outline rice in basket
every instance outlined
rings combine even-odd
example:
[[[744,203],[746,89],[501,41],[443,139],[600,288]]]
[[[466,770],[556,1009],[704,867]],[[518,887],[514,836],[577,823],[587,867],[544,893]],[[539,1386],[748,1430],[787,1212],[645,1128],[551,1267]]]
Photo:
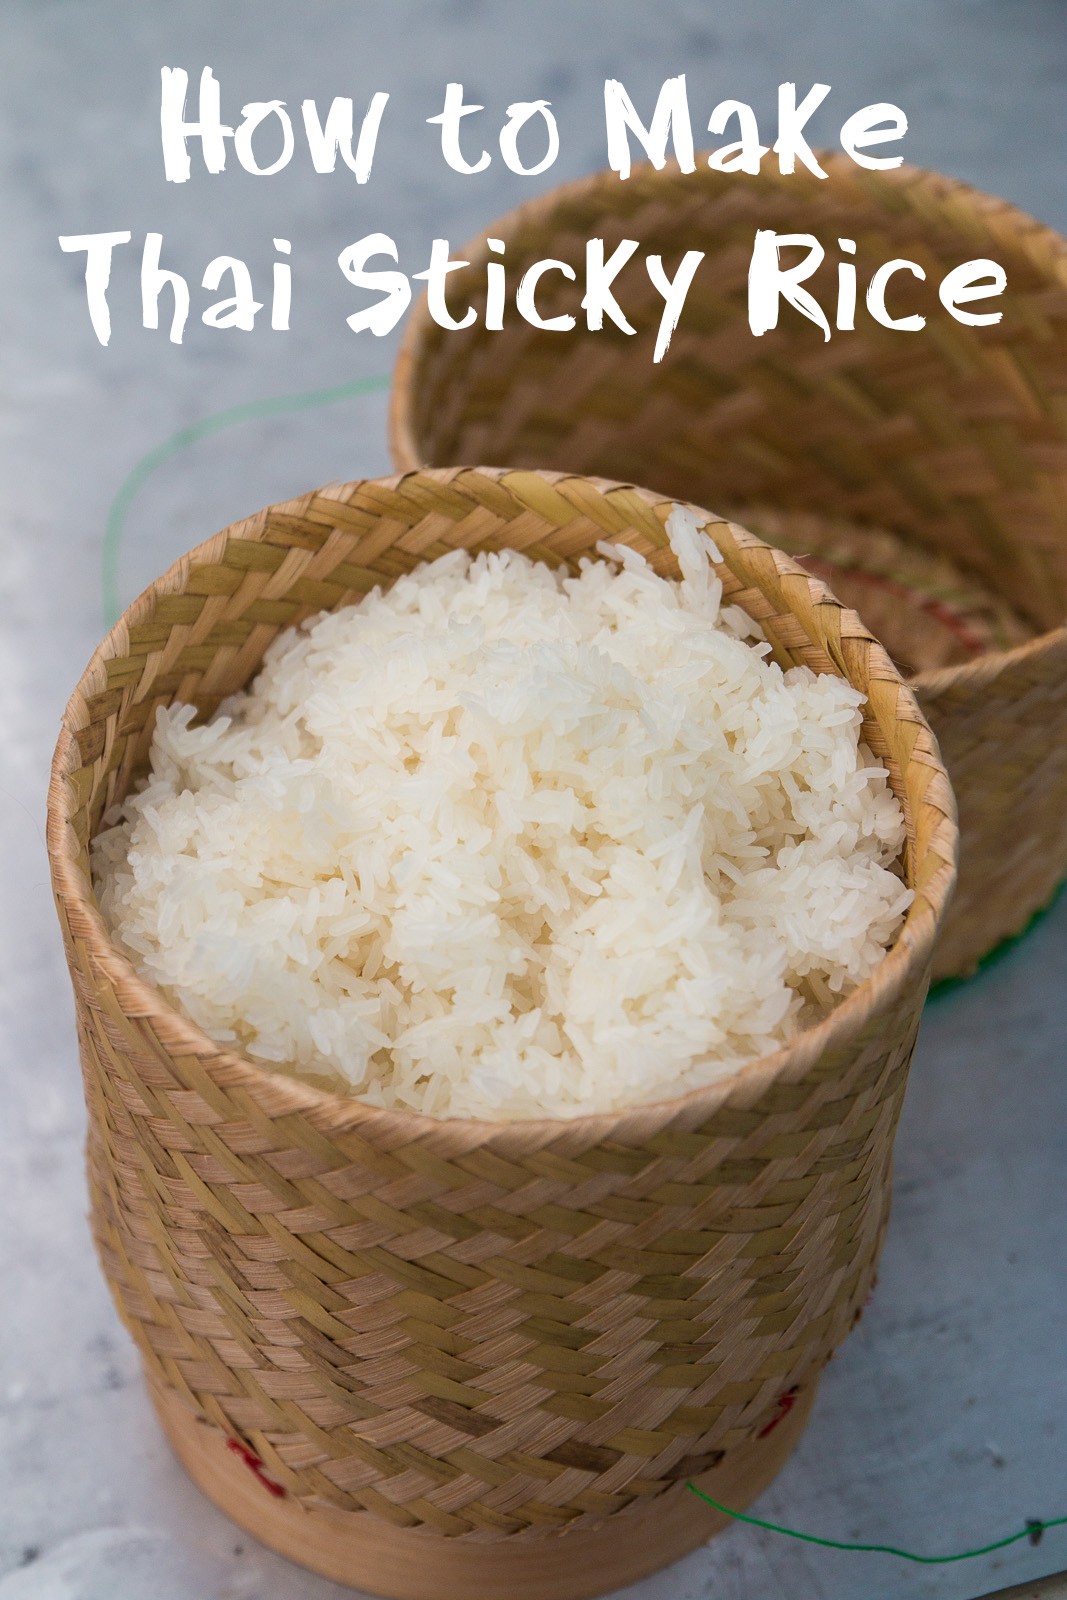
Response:
[[[456,550],[339,611],[321,615],[276,638],[253,685],[198,727],[191,706],[159,711],[148,779],[94,842],[94,868],[106,921],[139,970],[212,1037],[262,1063],[327,1078],[367,1101],[446,1117],[570,1117],[674,1097],[779,1048],[874,971],[913,897],[894,868],[905,834],[901,808],[860,735],[863,695],[842,679],[801,665],[782,672],[747,614],[726,606],[708,558],[719,554],[690,513],[676,507],[666,525],[683,580],[660,579],[636,552],[607,544],[573,576],[510,550],[473,557]]]

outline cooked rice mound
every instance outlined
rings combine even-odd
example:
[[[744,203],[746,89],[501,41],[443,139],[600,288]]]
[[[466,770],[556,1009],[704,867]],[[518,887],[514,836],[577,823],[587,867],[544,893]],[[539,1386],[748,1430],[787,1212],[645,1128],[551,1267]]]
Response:
[[[893,867],[905,834],[900,806],[860,735],[862,695],[838,677],[776,666],[751,619],[723,599],[708,557],[719,554],[690,513],[675,507],[667,527],[684,579],[661,580],[634,551],[606,545],[573,576],[512,552],[446,555],[345,609],[316,617],[276,638],[254,683],[199,726],[189,705],[158,712],[148,782],[114,814],[93,848],[100,903],[115,940],[141,972],[214,1039],[260,1063],[329,1080],[367,1101],[446,1117],[567,1117],[677,1096],[780,1047],[873,971],[913,897]]]

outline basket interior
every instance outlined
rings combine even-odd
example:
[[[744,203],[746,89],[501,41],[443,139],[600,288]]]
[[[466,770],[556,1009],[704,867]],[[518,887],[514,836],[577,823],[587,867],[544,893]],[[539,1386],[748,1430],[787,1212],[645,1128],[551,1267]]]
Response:
[[[857,611],[906,677],[970,663],[991,651],[1007,651],[1034,638],[1037,630],[1004,599],[969,571],[928,546],[883,529],[799,511],[788,512],[759,506],[731,509],[730,516],[791,555],[806,569],[824,580],[842,602]]]
[[[609,173],[571,186],[496,223],[512,283],[535,260],[551,256],[574,266],[577,282],[548,271],[537,289],[541,316],[576,315],[576,326],[564,334],[534,330],[509,309],[502,332],[485,333],[482,316],[464,332],[442,331],[420,309],[410,327],[406,368],[394,404],[394,434],[403,464],[478,461],[590,473],[644,483],[658,491],[713,507],[761,504],[875,524],[948,556],[1039,632],[1063,624],[1067,604],[1067,243],[1014,209],[937,175],[906,169],[865,173],[840,156],[827,158],[828,178],[638,169],[625,184]],[[823,332],[786,305],[778,329],[756,339],[747,322],[747,268],[756,228],[813,233],[826,247],[826,260],[806,285],[834,316],[840,238],[855,240],[860,294],[855,332]],[[608,254],[625,237],[641,246],[615,281],[615,293],[638,334],[629,337],[607,319],[603,331],[588,332],[581,309],[586,239],[603,237]],[[974,257],[989,257],[1006,268],[1006,294],[974,309],[1004,311],[1001,324],[978,328],[958,324],[939,303],[938,286],[946,271]],[[668,276],[693,247],[706,251],[665,360],[653,365],[653,345],[663,304],[643,266],[646,254],[661,253]],[[887,298],[892,315],[925,314],[923,335],[882,328],[864,309],[864,288],[876,267],[896,257],[916,261],[928,276],[895,275]],[[486,250],[475,245],[469,267],[450,277],[449,303],[484,309]]]

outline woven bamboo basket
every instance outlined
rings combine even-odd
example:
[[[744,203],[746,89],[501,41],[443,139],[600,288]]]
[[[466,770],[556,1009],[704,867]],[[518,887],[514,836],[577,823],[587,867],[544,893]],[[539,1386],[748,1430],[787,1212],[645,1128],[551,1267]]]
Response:
[[[454,548],[516,547],[552,563],[572,562],[607,534],[647,554],[659,571],[676,572],[663,529],[671,502],[626,485],[520,471],[456,469],[329,487],[237,523],[178,562],[129,609],[93,657],[64,715],[49,795],[49,855],[73,983],[89,1116],[89,1165],[94,1236],[120,1313],[139,1348],[160,1420],[191,1476],[241,1524],[276,1549],[331,1577],[392,1596],[573,1600],[625,1584],[704,1541],[723,1521],[685,1488],[690,1478],[726,1504],[743,1505],[773,1477],[801,1432],[822,1367],[856,1320],[870,1291],[887,1216],[892,1143],[940,917],[955,874],[953,798],[930,731],[886,653],[817,580],[743,529],[716,523],[726,594],[761,621],[780,661],[845,675],[870,696],[865,737],[886,763],[908,819],[902,868],[917,894],[897,941],[869,980],[788,1048],[688,1097],[615,1115],[492,1125],[377,1109],[235,1057],[178,1014],[109,941],[88,876],[88,845],[105,811],[143,772],[155,708],[182,698],[208,713],[252,677],[277,631]]]
[[[1067,875],[1067,367],[1067,240],[1008,205],[940,175],[909,168],[870,173],[839,154],[824,158],[828,178],[767,172],[756,177],[638,167],[625,183],[609,171],[551,192],[493,225],[512,284],[536,259],[557,258],[575,267],[577,282],[548,271],[537,289],[541,316],[576,315],[576,326],[565,334],[535,330],[509,310],[502,332],[484,329],[486,245],[477,241],[461,253],[472,264],[449,278],[449,304],[478,309],[478,320],[464,331],[441,331],[421,303],[411,318],[397,365],[391,416],[393,458],[400,469],[470,460],[622,477],[720,510],[756,504],[876,527],[952,562],[1013,608],[1027,633],[1017,644],[915,674],[912,687],[938,738],[957,796],[961,828],[960,884],[935,956],[934,977],[967,974],[1001,940],[1019,931]],[[756,228],[814,233],[826,248],[826,261],[807,285],[834,316],[839,237],[854,240],[861,283],[855,333],[835,332],[827,344],[819,328],[785,306],[777,331],[755,338],[747,322],[747,274]],[[1007,292],[985,309],[1003,309],[1000,325],[977,328],[959,325],[939,303],[937,288],[946,270],[977,256],[991,257],[1007,270]],[[607,254],[625,237],[641,246],[615,282],[616,297],[637,333],[586,330],[582,309],[585,241],[602,237]],[[692,247],[706,251],[664,361],[653,365],[653,345],[663,303],[643,267],[646,253],[661,253],[668,275]],[[883,329],[864,310],[864,286],[877,266],[899,256],[921,264],[928,279],[897,275],[889,295],[892,315],[925,314],[921,334]]]

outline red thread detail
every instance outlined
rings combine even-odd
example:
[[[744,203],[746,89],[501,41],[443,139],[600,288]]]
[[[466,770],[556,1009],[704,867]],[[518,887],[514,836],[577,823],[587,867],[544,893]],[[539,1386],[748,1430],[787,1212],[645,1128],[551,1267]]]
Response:
[[[781,1423],[794,1407],[799,1393],[798,1387],[794,1386],[779,1397],[778,1402],[779,1411],[757,1436],[760,1440],[766,1438]]]
[[[226,1440],[226,1447],[240,1459],[267,1491],[277,1498],[285,1497],[287,1492],[284,1487],[267,1476],[262,1460],[237,1439],[231,1437]]]
[[[913,604],[933,617],[954,636],[974,656],[986,653],[990,648],[989,644],[971,630],[966,620],[948,603],[909,585],[866,570],[812,556],[805,556],[797,558],[805,568],[833,585],[834,578],[839,573]]]

